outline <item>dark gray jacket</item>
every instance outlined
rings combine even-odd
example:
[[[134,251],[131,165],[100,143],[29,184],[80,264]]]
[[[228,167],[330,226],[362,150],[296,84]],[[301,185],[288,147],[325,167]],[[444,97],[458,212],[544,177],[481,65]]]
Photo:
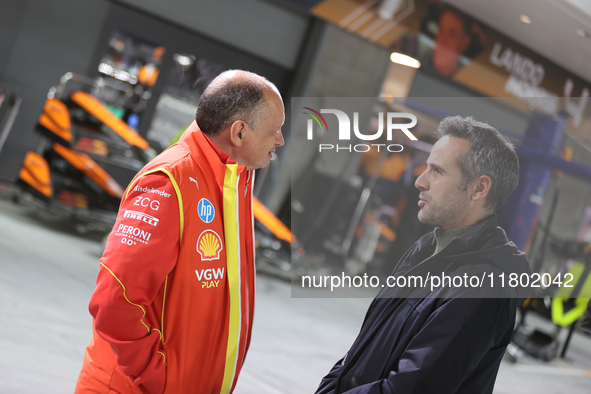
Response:
[[[516,308],[530,295],[527,289],[509,287],[508,277],[511,273],[531,275],[526,255],[517,249],[497,223],[495,214],[478,223],[462,237],[454,240],[434,257],[435,240],[433,231],[419,239],[402,258],[394,270],[393,275],[427,275],[472,276],[485,277],[485,286],[474,288],[438,288],[432,291],[430,286],[415,288],[384,288],[369,308],[359,334],[346,356],[337,362],[331,371],[322,381],[316,393],[320,394],[337,393],[390,393],[401,394],[492,393],[497,372],[506,347],[510,342],[515,320]],[[501,287],[500,274],[505,274],[505,287]],[[489,286],[491,273],[494,281]]]

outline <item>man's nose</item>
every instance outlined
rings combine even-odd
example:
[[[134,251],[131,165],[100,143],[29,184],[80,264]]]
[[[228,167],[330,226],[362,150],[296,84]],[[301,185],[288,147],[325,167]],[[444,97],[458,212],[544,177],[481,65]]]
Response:
[[[425,178],[425,171],[416,179],[415,183],[415,187],[419,189],[420,190],[427,190],[427,188]]]
[[[275,139],[275,145],[278,146],[283,146],[284,144],[284,140],[283,135],[281,131],[280,130],[278,134],[277,132],[277,135]]]

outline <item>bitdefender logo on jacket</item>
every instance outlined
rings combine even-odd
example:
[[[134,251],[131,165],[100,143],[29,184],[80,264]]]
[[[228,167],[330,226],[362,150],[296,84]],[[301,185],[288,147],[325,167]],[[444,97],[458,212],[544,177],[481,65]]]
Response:
[[[392,141],[395,132],[401,132],[412,141],[418,140],[409,130],[418,124],[416,116],[410,113],[398,112],[378,112],[378,128],[376,132],[372,134],[365,134],[360,131],[359,122],[359,112],[353,112],[353,122],[345,112],[337,109],[321,109],[317,111],[309,107],[301,107],[307,111],[301,112],[310,117],[307,121],[307,140],[314,140],[314,125],[317,124],[322,132],[329,132],[327,121],[322,114],[332,114],[336,116],[338,123],[338,140],[346,143],[338,144],[320,143],[318,146],[318,152],[328,151],[345,152],[366,152],[375,147],[378,151],[385,149],[393,153],[400,152],[403,150],[403,146],[399,144],[371,143],[361,143],[355,144],[351,143],[352,137],[351,129],[353,130],[354,138],[364,141],[375,141],[382,138],[385,130],[387,141]],[[406,123],[397,123],[401,119],[406,119],[411,121]]]
[[[138,192],[147,193],[153,193],[158,194],[164,197],[168,198],[172,195],[171,194],[159,189],[143,187],[136,185],[133,190]]]

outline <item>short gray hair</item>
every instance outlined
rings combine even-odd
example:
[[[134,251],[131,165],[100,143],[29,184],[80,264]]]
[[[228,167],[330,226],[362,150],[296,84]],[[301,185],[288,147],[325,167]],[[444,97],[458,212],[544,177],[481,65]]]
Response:
[[[458,164],[462,171],[463,176],[461,188],[465,189],[469,183],[480,176],[485,175],[489,176],[493,182],[485,201],[485,208],[490,208],[493,213],[499,209],[518,184],[519,176],[519,160],[512,143],[495,128],[485,123],[479,122],[471,117],[463,118],[459,116],[451,116],[445,118],[441,121],[435,134],[439,138],[448,135],[453,137],[466,139],[471,143],[468,153],[458,159]]]
[[[214,137],[220,134],[222,130],[236,120],[242,120],[255,130],[258,128],[260,121],[266,117],[268,111],[265,101],[264,91],[270,87],[276,89],[273,84],[263,77],[253,73],[237,70],[229,70],[217,76],[205,90],[200,98],[196,114],[196,121],[201,131],[210,137]]]

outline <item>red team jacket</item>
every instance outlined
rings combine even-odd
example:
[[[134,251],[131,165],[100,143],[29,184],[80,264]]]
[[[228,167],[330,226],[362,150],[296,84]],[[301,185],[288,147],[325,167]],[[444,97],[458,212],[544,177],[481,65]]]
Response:
[[[100,265],[96,288],[91,298],[89,308],[93,318],[93,337],[86,350],[83,366],[76,387],[76,393],[228,393],[233,391],[250,342],[254,303],[254,246],[252,204],[252,188],[254,172],[236,164],[206,137],[194,122],[177,143],[146,165],[128,186],[120,207],[116,223],[109,237]]]

